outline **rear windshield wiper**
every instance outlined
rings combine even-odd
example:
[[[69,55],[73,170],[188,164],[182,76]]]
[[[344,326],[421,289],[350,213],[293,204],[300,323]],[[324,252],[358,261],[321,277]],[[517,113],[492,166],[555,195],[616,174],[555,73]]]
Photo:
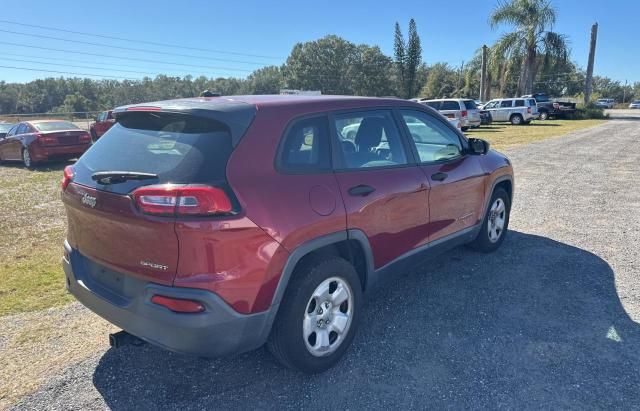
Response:
[[[140,172],[124,171],[103,171],[92,174],[91,178],[99,183],[104,185],[121,183],[126,181],[133,180],[144,180],[158,178],[158,174]]]

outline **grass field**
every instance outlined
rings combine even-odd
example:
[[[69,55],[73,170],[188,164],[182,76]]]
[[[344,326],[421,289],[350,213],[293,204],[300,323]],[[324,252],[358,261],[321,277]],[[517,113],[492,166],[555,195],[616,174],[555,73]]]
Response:
[[[65,304],[73,299],[65,291],[61,264],[62,248],[66,227],[65,214],[59,195],[62,170],[66,164],[57,163],[31,171],[25,169],[20,165],[0,165],[0,316],[21,312],[37,310]],[[601,124],[602,120],[555,120],[543,122],[536,122],[526,126],[516,126],[497,124],[468,131],[467,135],[488,140],[495,149],[501,149],[563,135],[569,132]]]
[[[72,299],[65,291],[61,265],[62,247],[65,231],[64,211],[59,196],[61,173],[65,164],[58,163],[33,171],[27,170],[20,165],[9,165],[5,163],[0,168],[0,257],[0,316],[18,312],[36,310],[66,303]]]
[[[501,150],[512,146],[529,143],[559,136],[582,129],[598,125],[607,120],[551,120],[549,121],[533,121],[530,125],[514,126],[504,123],[495,123],[489,126],[481,126],[480,128],[468,130],[465,134],[470,137],[482,138],[490,142],[492,147]]]

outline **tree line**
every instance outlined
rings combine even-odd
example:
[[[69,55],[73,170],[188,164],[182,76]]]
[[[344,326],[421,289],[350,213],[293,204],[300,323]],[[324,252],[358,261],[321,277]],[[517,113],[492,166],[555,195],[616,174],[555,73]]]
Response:
[[[333,34],[316,40],[295,44],[285,63],[279,66],[266,66],[253,72],[245,78],[175,77],[164,75],[138,80],[123,80],[51,77],[24,83],[8,83],[0,80],[0,114],[17,113],[78,112],[103,110],[121,105],[149,101],[197,96],[200,92],[207,89],[226,95],[251,94],[277,94],[282,89],[318,90],[325,94],[438,98],[449,97],[479,98],[483,49],[478,49],[468,62],[455,67],[441,61],[429,65],[422,61],[422,47],[415,20],[410,19],[406,40],[399,24],[395,24],[393,57],[385,55],[378,46],[354,43]],[[568,37],[551,30],[557,17],[548,0],[512,0],[499,2],[490,15],[489,22],[493,28],[507,26],[511,28],[487,49],[486,61],[485,94],[487,98],[515,96],[533,92],[545,92],[550,95],[580,98],[584,90],[585,72],[571,58]],[[594,76],[592,99],[607,97],[622,102],[640,98],[640,81],[627,86],[606,77]]]

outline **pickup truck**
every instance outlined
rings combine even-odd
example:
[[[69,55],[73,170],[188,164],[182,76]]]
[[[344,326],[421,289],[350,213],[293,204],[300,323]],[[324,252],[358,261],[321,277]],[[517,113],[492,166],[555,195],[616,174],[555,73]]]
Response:
[[[544,93],[533,93],[535,94],[521,96],[524,98],[534,98],[536,101],[540,120],[546,120],[552,117],[571,117],[575,112],[576,108],[576,104],[571,102],[562,102],[550,98]]]

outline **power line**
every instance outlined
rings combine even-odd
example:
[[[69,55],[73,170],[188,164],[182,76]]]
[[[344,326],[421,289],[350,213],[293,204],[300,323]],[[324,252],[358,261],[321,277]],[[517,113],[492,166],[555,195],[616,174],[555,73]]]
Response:
[[[67,39],[58,37],[43,35],[20,32],[9,30],[0,29],[0,32],[31,37],[41,38],[87,45],[111,48],[123,50],[165,55],[198,59],[236,63],[241,64],[264,65],[266,64],[263,62],[232,60],[219,58],[198,56],[186,54],[150,50],[121,46],[109,45],[109,44]]]
[[[6,20],[0,20],[0,23],[4,23],[24,27],[30,27],[68,33],[115,40],[165,47],[185,49],[213,53],[233,55],[242,56],[281,60],[283,57],[270,56],[257,54],[253,54],[229,51],[222,50],[201,48],[157,42],[148,41],[136,39],[136,40],[120,37],[105,35],[84,32],[65,29],[56,28],[48,26],[44,26]]]
[[[2,52],[2,56],[10,56],[24,58],[44,60],[46,61],[33,61],[33,63],[46,64],[51,64],[50,62],[51,58],[47,57],[28,55],[13,53],[8,53]],[[132,69],[139,69],[144,70],[147,68],[145,67],[117,64],[100,62],[100,65],[106,67],[122,67]],[[231,70],[240,71],[251,72],[254,70],[244,69],[239,69],[223,67],[217,67],[213,66],[208,68],[216,70]],[[74,63],[86,63],[88,60],[79,60],[64,58],[64,60],[56,59],[56,61],[62,61]],[[118,71],[125,71],[123,70],[115,70]],[[8,60],[5,57],[4,60]],[[157,73],[160,74],[165,74],[163,73]]]
[[[94,77],[109,78],[128,80],[143,80],[138,78],[131,78],[119,76],[113,76],[97,74],[81,73],[62,71],[47,70],[22,67],[0,65],[0,68],[4,68],[13,69],[33,71],[40,72],[63,74]]]
[[[25,63],[44,64],[48,66],[52,65],[54,66],[58,66],[89,69],[96,70],[104,70],[121,72],[125,73],[129,73],[158,76],[159,75],[170,75],[165,73],[150,72],[129,70],[91,66],[78,65],[47,62],[28,60],[8,58],[6,57],[1,60],[4,61],[9,61]],[[182,75],[187,75],[186,73]]]
[[[26,44],[17,43],[0,41],[0,44],[4,44],[9,45],[43,50],[91,56],[96,57],[111,58],[123,60],[144,62],[158,64],[174,65],[179,66],[210,69],[214,67],[173,62],[150,60],[152,59],[143,59],[132,57],[124,57],[79,51],[37,46]],[[233,68],[227,68],[223,70],[244,71],[254,71],[252,70]],[[224,69],[219,67],[215,67],[217,69]]]

